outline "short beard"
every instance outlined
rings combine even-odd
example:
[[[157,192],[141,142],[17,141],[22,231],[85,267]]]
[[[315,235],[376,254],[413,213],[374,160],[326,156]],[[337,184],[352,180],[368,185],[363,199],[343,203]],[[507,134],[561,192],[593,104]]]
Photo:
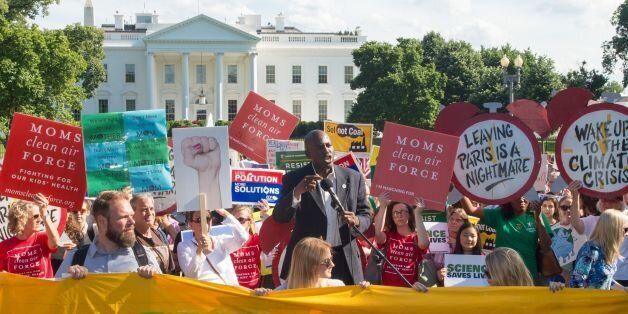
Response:
[[[128,247],[132,247],[135,243],[136,242],[136,238],[134,232],[129,232],[128,234],[124,232],[115,232],[111,226],[108,226],[106,234],[105,234],[108,239],[113,242],[117,244],[118,246],[128,248]]]

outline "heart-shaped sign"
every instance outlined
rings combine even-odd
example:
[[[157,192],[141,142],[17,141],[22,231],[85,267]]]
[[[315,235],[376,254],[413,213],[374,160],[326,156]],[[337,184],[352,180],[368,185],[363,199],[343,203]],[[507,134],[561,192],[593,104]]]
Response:
[[[479,107],[467,102],[456,102],[448,105],[440,112],[435,122],[434,131],[452,135],[456,133],[461,125],[467,120],[471,118],[480,112]]]
[[[549,122],[552,130],[556,130],[565,122],[569,120],[573,115],[578,113],[582,109],[586,108],[589,102],[593,98],[593,94],[589,90],[582,88],[567,88],[557,93],[551,100],[547,109]]]
[[[525,125],[544,138],[550,134],[552,129],[549,122],[546,109],[540,104],[534,101],[526,99],[522,99],[514,101],[505,108],[511,113],[522,121]]]

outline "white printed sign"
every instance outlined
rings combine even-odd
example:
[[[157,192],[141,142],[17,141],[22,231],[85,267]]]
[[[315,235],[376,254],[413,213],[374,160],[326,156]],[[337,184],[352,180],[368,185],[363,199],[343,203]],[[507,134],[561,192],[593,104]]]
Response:
[[[429,251],[432,253],[450,253],[450,248],[448,242],[448,230],[447,223],[443,222],[424,222],[424,225],[428,233],[429,239],[430,240]]]
[[[444,264],[446,269],[446,274],[444,282],[444,287],[463,286],[488,286],[487,280],[485,277],[485,256],[481,255],[445,254]]]

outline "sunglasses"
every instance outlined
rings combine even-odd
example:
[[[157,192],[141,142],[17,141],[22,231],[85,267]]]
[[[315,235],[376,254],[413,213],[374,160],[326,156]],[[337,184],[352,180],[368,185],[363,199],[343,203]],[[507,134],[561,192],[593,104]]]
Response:
[[[485,269],[484,272],[484,274],[487,279],[491,279],[490,273],[489,273],[487,269]]]
[[[322,260],[320,264],[326,266],[327,268],[331,268],[333,265],[332,259],[331,258],[327,258],[327,259]]]
[[[200,217],[198,218],[192,219],[191,222],[196,223],[201,223],[201,221],[202,221]],[[207,223],[210,223],[212,219],[209,216],[207,217],[206,218]]]
[[[242,224],[244,224],[246,222],[250,221],[250,218],[248,218],[240,217],[236,219]]]
[[[571,208],[571,206],[569,205],[563,205],[559,206],[561,208],[559,209],[566,210],[570,210]]]

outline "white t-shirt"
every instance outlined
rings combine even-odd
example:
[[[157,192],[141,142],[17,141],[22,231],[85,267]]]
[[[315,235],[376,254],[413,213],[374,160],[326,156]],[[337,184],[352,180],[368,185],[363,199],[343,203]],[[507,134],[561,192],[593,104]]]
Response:
[[[599,219],[599,216],[589,216],[581,218],[580,218],[584,225],[585,229],[585,235],[586,235],[588,239],[591,235]]]
[[[584,234],[580,234],[573,228],[571,224],[565,226],[558,223],[551,226],[552,234],[552,242],[551,247],[556,256],[558,261],[561,266],[565,265],[574,261],[581,247],[587,240],[587,236]]]
[[[614,280],[628,280],[628,236],[625,235],[622,244],[620,248],[620,254],[621,256],[617,262],[617,270],[614,276]]]

